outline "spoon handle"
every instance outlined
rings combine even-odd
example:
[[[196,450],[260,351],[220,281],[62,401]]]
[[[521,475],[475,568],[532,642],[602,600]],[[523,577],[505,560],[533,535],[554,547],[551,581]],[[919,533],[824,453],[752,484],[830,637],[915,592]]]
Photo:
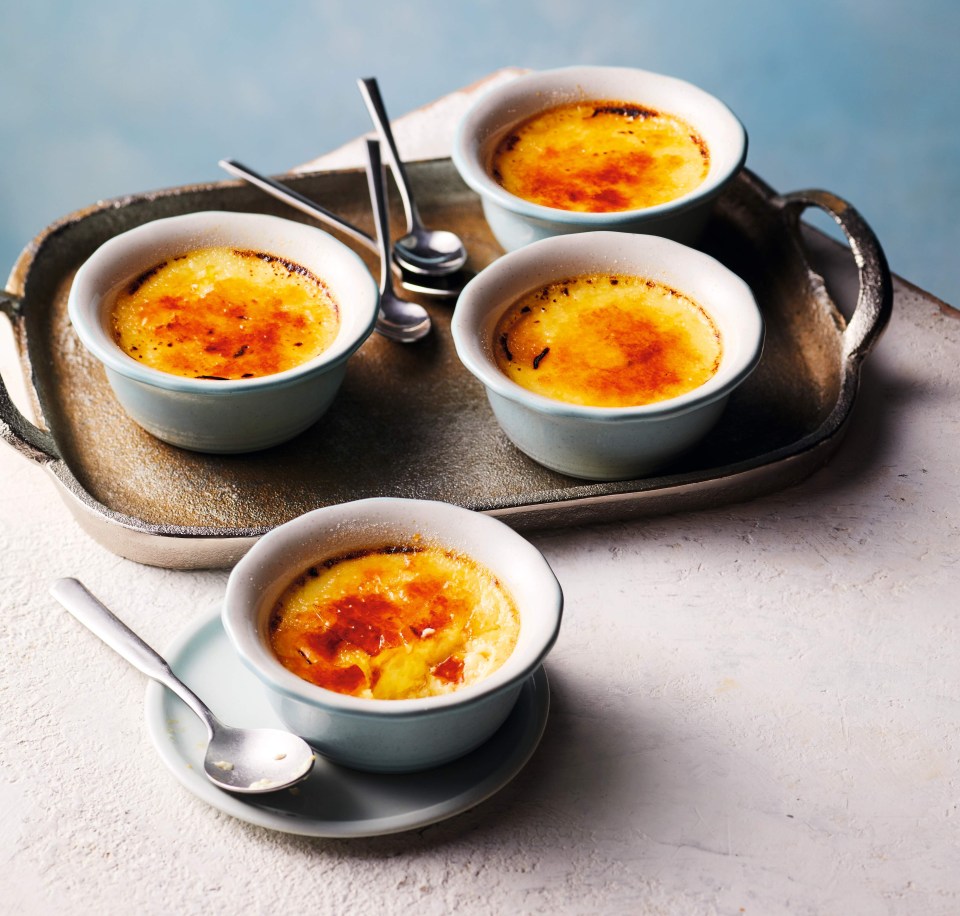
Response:
[[[367,138],[366,142],[368,186],[373,212],[381,263],[380,290],[382,294],[393,292],[390,267],[389,250],[390,241],[389,220],[384,183],[384,174],[379,141]]]
[[[387,147],[387,154],[401,198],[407,222],[407,233],[412,232],[421,222],[416,206],[409,188],[409,184],[405,168],[400,157],[391,128],[389,119],[375,77],[358,79],[358,84],[366,106],[381,139]]]
[[[51,595],[78,620],[121,656],[143,673],[167,687],[183,700],[204,722],[212,738],[214,717],[204,703],[174,675],[167,662],[98,600],[81,582],[73,578],[63,578],[55,581],[50,589]]]
[[[291,188],[273,179],[258,173],[252,169],[232,159],[221,159],[219,166],[232,175],[260,188],[272,196],[332,227],[337,228],[375,253],[379,250],[375,240],[347,221]]]

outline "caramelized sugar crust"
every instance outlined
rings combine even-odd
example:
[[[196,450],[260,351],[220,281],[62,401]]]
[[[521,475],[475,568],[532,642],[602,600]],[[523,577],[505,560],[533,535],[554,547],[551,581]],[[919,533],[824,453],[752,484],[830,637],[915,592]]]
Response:
[[[716,373],[723,352],[719,330],[705,310],[692,299],[662,283],[642,277],[598,274],[573,277],[533,290],[511,305],[497,323],[493,344],[497,366],[509,378],[529,390],[557,400],[585,406],[620,407],[644,405],[672,398],[698,387]]]
[[[298,366],[325,351],[335,339],[340,323],[339,307],[324,282],[302,266],[268,253],[224,247],[214,247],[193,250],[161,262],[115,291],[111,313],[114,340],[128,355],[157,370],[189,378],[228,379],[252,378],[274,374]]]
[[[688,123],[672,115],[628,102],[601,100],[560,105],[537,114],[515,126],[498,144],[492,156],[491,174],[507,191],[530,202],[558,209],[586,212],[610,212],[640,209],[671,201],[691,191],[705,179],[709,169],[709,153],[704,141]]]
[[[272,611],[270,623],[271,646],[281,663],[296,675],[331,691],[363,697],[385,699],[404,699],[444,694],[482,679],[500,667],[513,650],[519,631],[519,616],[512,599],[491,572],[468,557],[439,547],[402,545],[374,549],[331,559],[310,568],[287,588]]]

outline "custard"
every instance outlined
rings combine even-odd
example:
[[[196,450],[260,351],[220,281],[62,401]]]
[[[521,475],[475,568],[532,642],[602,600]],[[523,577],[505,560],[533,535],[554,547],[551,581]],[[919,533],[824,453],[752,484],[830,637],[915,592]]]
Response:
[[[223,380],[261,377],[284,371],[316,357],[329,347],[337,335],[340,322],[339,307],[324,282],[302,266],[268,253],[224,247],[195,249],[155,265],[112,292],[111,322],[114,339],[125,353],[152,368],[178,376]]]
[[[690,125],[678,117],[640,105],[620,101],[596,100],[560,105],[534,115],[511,128],[495,148],[490,166],[493,178],[509,192],[532,203],[563,210],[587,212],[611,212],[647,208],[679,198],[701,184],[709,171],[710,156],[705,142]]]
[[[498,368],[510,379],[532,392],[567,403],[603,407],[639,406],[672,398],[697,388],[716,373],[722,354],[721,335],[710,315],[693,299],[658,281],[635,276],[596,274],[569,278],[530,291],[510,306],[497,322],[492,343]]]
[[[383,699],[406,699],[446,694],[484,678],[501,666],[514,649],[519,631],[519,615],[511,597],[491,572],[467,556],[439,547],[399,545],[368,550],[327,560],[308,569],[283,592],[270,617],[270,640],[273,651],[284,666],[303,679],[330,690],[359,697]]]

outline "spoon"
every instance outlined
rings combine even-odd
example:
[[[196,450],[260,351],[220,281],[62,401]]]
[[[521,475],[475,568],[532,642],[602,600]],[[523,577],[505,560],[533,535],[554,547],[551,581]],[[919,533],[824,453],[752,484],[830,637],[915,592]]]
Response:
[[[422,306],[399,298],[394,291],[389,256],[389,229],[386,196],[384,187],[385,179],[379,141],[367,139],[366,143],[367,157],[367,176],[380,254],[381,273],[380,280],[380,308],[376,328],[379,333],[395,341],[412,342],[420,339],[430,332],[431,326],[430,316]]]
[[[460,237],[449,231],[428,229],[422,223],[418,210],[411,194],[405,168],[400,158],[376,79],[366,78],[358,80],[358,85],[372,119],[382,140],[386,145],[391,168],[399,191],[407,221],[406,234],[394,242],[394,260],[412,272],[432,276],[442,276],[460,270],[467,261],[467,253]]]
[[[206,726],[209,742],[204,761],[204,770],[209,779],[220,788],[235,793],[252,794],[277,791],[301,781],[310,773],[315,761],[314,751],[302,738],[279,729],[241,729],[222,725],[199,698],[175,676],[166,661],[144,642],[96,598],[75,578],[63,578],[55,581],[50,590],[52,595],[75,617],[102,640],[142,672],[170,689],[198,715]]]
[[[275,198],[339,230],[374,253],[379,253],[379,245],[375,240],[357,227],[286,185],[262,174],[233,159],[221,159],[219,166],[235,177],[240,178],[264,191]],[[463,270],[441,276],[431,276],[412,272],[403,265],[397,262],[401,285],[410,292],[442,299],[456,298],[473,274]]]

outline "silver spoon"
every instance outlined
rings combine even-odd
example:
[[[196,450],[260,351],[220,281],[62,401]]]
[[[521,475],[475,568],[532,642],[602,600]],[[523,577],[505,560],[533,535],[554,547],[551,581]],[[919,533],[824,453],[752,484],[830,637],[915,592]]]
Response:
[[[380,281],[380,309],[375,330],[390,339],[402,342],[412,342],[420,339],[430,332],[431,326],[430,316],[422,306],[399,298],[394,291],[389,256],[389,228],[385,188],[385,175],[378,141],[368,139],[366,143],[367,157],[367,177],[380,253],[381,272]]]
[[[281,182],[261,174],[234,159],[221,159],[218,164],[228,173],[259,188],[275,198],[324,223],[338,229],[373,252],[379,254],[379,245],[374,239],[352,224]],[[463,270],[442,276],[431,276],[412,272],[397,262],[401,285],[410,292],[440,299],[455,299],[472,275]]]
[[[66,578],[55,581],[50,590],[52,595],[75,617],[102,640],[143,673],[156,680],[178,695],[204,722],[210,739],[203,764],[205,773],[215,785],[230,792],[250,794],[276,791],[301,781],[310,773],[315,761],[314,751],[302,738],[278,729],[241,729],[223,725],[197,696],[174,675],[166,661],[144,642],[97,599],[77,579]]]
[[[460,237],[450,231],[429,229],[423,225],[411,193],[405,168],[400,158],[376,80],[372,78],[358,79],[358,84],[368,110],[382,140],[385,144],[392,171],[399,191],[407,221],[406,234],[395,241],[393,252],[395,261],[412,272],[433,276],[442,276],[460,270],[466,263],[467,253]]]

